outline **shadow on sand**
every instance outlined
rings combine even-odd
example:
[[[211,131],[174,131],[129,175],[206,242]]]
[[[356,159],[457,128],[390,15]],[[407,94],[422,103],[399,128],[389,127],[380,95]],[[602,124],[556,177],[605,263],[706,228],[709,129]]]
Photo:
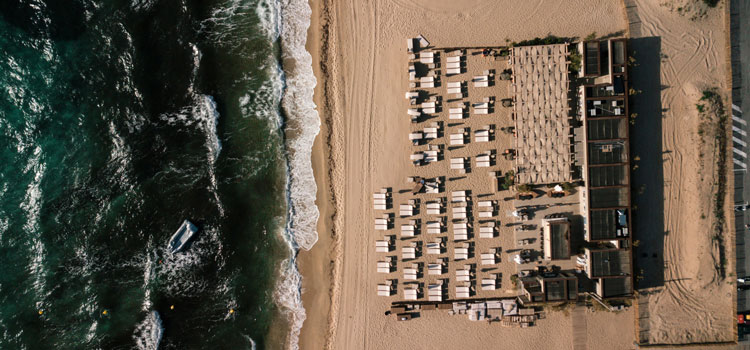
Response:
[[[641,92],[631,97],[631,113],[637,113],[635,124],[631,126],[631,164],[637,165],[637,169],[632,171],[632,200],[635,208],[632,219],[634,228],[633,240],[638,242],[638,246],[633,248],[634,274],[643,278],[635,278],[635,289],[641,289],[664,286],[664,236],[670,233],[664,231],[664,182],[663,169],[664,157],[669,157],[668,151],[663,149],[662,140],[662,112],[660,74],[661,40],[658,36],[630,39],[630,55],[634,57],[636,64],[630,70],[630,87]]]

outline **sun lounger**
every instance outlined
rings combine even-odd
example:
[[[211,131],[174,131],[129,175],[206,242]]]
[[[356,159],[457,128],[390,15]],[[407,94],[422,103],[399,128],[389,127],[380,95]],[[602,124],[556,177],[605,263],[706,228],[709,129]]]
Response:
[[[469,282],[470,280],[470,271],[467,269],[464,269],[460,270],[456,270],[456,280],[459,282]]]
[[[480,228],[480,232],[479,237],[482,238],[493,238],[494,236],[494,228],[492,227],[483,226],[481,227]]]
[[[404,279],[407,280],[417,280],[417,268],[412,268],[414,267],[410,268],[404,268]]]
[[[425,162],[430,163],[439,161],[438,160],[438,151],[425,151]]]
[[[428,264],[428,274],[431,275],[442,275],[443,273],[443,265],[440,263],[432,263]]]
[[[416,249],[413,247],[402,247],[402,260],[415,259],[416,257]]]
[[[390,296],[392,292],[392,285],[388,284],[378,284],[378,287],[377,292],[378,296]]]
[[[467,286],[456,286],[456,297],[459,298],[469,298],[469,287]]]
[[[409,204],[401,204],[399,209],[400,215],[401,216],[412,216],[413,214],[413,206]]]
[[[401,225],[401,236],[404,237],[414,237],[415,233],[415,226],[413,225]]]
[[[481,256],[482,265],[492,265],[496,264],[496,256],[494,252],[490,252],[492,253],[482,253]]]
[[[441,254],[441,250],[442,250],[440,242],[430,242],[426,244],[427,250],[427,254],[432,254],[437,255]]]
[[[380,241],[376,241],[376,252],[382,252],[386,253],[390,251],[390,242],[382,240]]]
[[[489,140],[489,131],[487,130],[478,130],[476,131],[475,132],[475,142],[488,142]]]
[[[391,266],[392,266],[390,261],[378,261],[377,264],[377,272],[380,273],[390,273],[391,271]]]
[[[428,287],[428,292],[429,300],[432,301],[442,301],[443,289],[443,284],[441,283],[438,283],[434,284],[429,284]]]
[[[417,289],[405,289],[404,292],[404,299],[407,300],[417,300],[418,293]]]
[[[484,290],[495,290],[496,288],[496,279],[482,279],[481,285],[481,289]]]
[[[474,76],[472,80],[472,82],[485,82],[489,81],[489,79],[487,75],[484,75],[480,76]]]
[[[454,231],[454,241],[464,241],[468,239],[468,234],[465,232]],[[464,216],[461,218],[466,218],[466,214],[464,213],[462,214],[457,214],[460,216]]]
[[[446,59],[448,63],[455,62],[460,62],[461,60],[461,56],[448,56]]]
[[[463,260],[468,259],[468,248],[466,247],[458,247],[454,249],[454,259],[457,260]]]

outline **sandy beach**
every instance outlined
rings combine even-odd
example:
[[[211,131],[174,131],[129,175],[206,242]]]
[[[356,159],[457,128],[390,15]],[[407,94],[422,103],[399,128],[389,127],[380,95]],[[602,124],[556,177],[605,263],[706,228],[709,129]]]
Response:
[[[633,349],[637,339],[635,308],[620,312],[591,311],[581,307],[552,312],[535,327],[520,329],[466,320],[466,316],[450,316],[443,312],[422,312],[419,318],[408,322],[399,322],[382,314],[393,300],[376,296],[375,286],[382,278],[376,275],[371,194],[384,186],[394,186],[394,192],[405,187],[405,178],[416,174],[408,159],[410,145],[406,137],[410,126],[404,112],[407,105],[402,95],[408,90],[405,39],[422,33],[436,47],[476,47],[504,45],[510,42],[551,35],[582,38],[596,32],[597,37],[626,35],[628,23],[622,1],[611,0],[539,1],[518,2],[510,1],[466,0],[460,3],[446,0],[381,0],[351,3],[312,0],[313,17],[307,42],[318,82],[315,99],[323,121],[313,152],[313,164],[318,185],[318,204],[321,214],[318,230],[321,238],[312,250],[299,252],[300,269],[303,275],[303,301],[307,314],[300,338],[300,348],[365,349],[438,348],[487,348],[494,341],[501,341],[504,347],[523,349],[547,349],[552,342],[560,349],[584,348]],[[724,318],[713,325],[725,328]],[[723,47],[716,42],[711,51]],[[723,59],[723,53],[709,57]],[[727,288],[717,287],[722,294]],[[723,310],[727,305],[715,304]],[[659,13],[656,9],[644,10]]]

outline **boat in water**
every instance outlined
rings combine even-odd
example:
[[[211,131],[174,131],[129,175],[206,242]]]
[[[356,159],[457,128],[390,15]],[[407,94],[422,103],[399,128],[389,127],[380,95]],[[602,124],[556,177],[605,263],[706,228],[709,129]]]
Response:
[[[169,248],[172,253],[176,253],[184,249],[191,239],[199,230],[197,226],[192,223],[188,220],[184,220],[182,224],[178,230],[173,234],[168,245]]]

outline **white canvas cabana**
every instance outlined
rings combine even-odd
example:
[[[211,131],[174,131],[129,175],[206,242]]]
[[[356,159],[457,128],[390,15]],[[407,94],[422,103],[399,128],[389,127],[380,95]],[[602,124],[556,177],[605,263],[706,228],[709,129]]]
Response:
[[[478,203],[478,207],[482,208],[483,207],[492,207],[494,206],[492,201],[488,200],[484,200],[486,201],[479,201]]]
[[[425,64],[429,64],[434,63],[434,52],[430,51],[425,51],[427,52],[423,52],[419,53],[419,58],[421,63]]]
[[[449,68],[461,68],[461,63],[459,62],[447,62],[446,67]]]
[[[446,72],[447,75],[454,75],[461,74],[461,69],[459,68],[448,68]]]
[[[482,218],[490,218],[494,216],[494,212],[491,210],[486,210],[484,211],[480,211],[479,213],[479,217]]]
[[[447,58],[446,56],[446,61],[449,63],[460,62],[461,60],[461,56],[448,56]]]

